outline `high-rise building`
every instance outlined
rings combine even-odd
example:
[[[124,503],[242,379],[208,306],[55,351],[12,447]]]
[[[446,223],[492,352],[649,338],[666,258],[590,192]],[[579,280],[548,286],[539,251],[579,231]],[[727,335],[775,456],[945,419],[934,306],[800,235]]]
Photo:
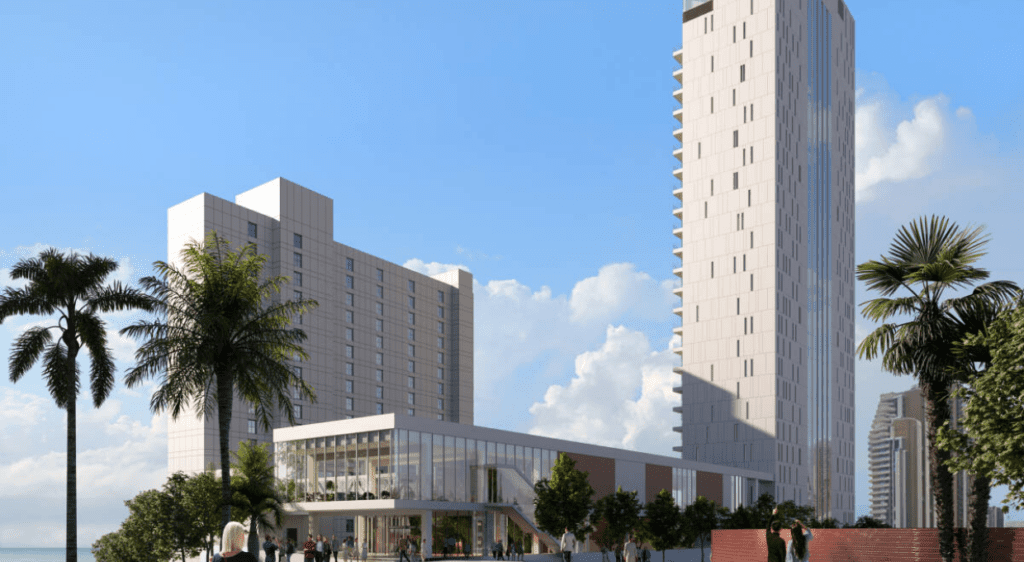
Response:
[[[293,395],[296,421],[305,424],[388,413],[473,424],[473,308],[472,275],[462,269],[429,277],[335,241],[333,200],[280,177],[236,196],[235,203],[204,193],[168,209],[168,260],[178,264],[180,250],[191,240],[201,241],[209,231],[216,231],[233,244],[254,243],[258,252],[267,255],[266,274],[291,278],[282,291],[281,298],[310,298],[319,302],[317,309],[295,320],[309,337],[303,344],[311,359],[293,364],[296,373],[317,391],[315,404]],[[217,417],[198,418],[190,412],[168,422],[169,471],[197,472],[211,464],[220,468]],[[260,428],[250,406],[236,396],[229,439],[232,451],[242,439],[272,444],[272,433]],[[287,427],[288,421],[281,416],[274,427]]]
[[[683,458],[768,472],[775,476],[775,497],[815,507],[816,516],[854,521],[854,20],[842,0],[683,0],[682,45],[675,53],[677,141],[676,198],[678,275],[680,356],[680,423],[681,443],[676,449]]]
[[[888,393],[881,396],[869,436],[869,480],[872,517],[897,528],[935,527],[937,523],[930,471],[928,428],[925,399],[920,388],[916,387],[902,393]],[[954,474],[954,521],[956,527],[970,526],[969,502],[972,478],[963,471]],[[962,412],[962,400],[957,400],[950,403],[954,423]]]

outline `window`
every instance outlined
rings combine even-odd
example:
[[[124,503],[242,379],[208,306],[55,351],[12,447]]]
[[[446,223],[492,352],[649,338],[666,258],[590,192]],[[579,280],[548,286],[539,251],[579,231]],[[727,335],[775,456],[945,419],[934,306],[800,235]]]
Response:
[[[713,95],[710,99],[710,112],[713,113],[714,111],[714,100]]]
[[[442,413],[438,413],[436,418],[438,421],[442,421],[444,420],[444,416]]]
[[[733,137],[734,147],[738,147],[738,130],[734,130],[733,135]]]
[[[438,305],[437,310],[438,318],[444,318],[444,307]]]
[[[737,39],[737,31],[736,26],[733,26],[733,42],[736,43]]]
[[[736,91],[734,88],[732,91],[732,104],[735,108],[736,104]]]
[[[350,289],[354,289],[354,277],[350,275],[346,275],[345,278],[345,282],[346,288]]]
[[[710,69],[713,74],[714,70],[714,57],[712,54],[710,64]]]
[[[297,384],[293,385],[292,392],[292,399],[300,399],[300,386]],[[293,367],[294,376],[301,382],[302,378],[302,367]]]
[[[299,291],[293,291],[293,301],[301,301],[303,297],[303,293]]]
[[[408,300],[408,307],[414,309],[415,307],[415,297],[409,295]]]
[[[740,68],[740,82],[744,82],[745,80],[745,65],[741,65]]]
[[[409,313],[408,314],[408,323],[412,325],[415,325],[415,314],[411,312]]]
[[[442,352],[438,352],[437,355],[437,362],[443,364],[444,362],[444,353]]]
[[[701,157],[701,144],[702,143],[698,142],[697,147],[698,149],[697,154],[697,158],[700,159]]]
[[[415,291],[415,282],[412,280],[408,280],[407,283],[408,292],[410,292],[414,293]]]
[[[257,224],[252,222],[248,222],[248,236],[256,239],[258,230],[257,229]]]
[[[345,318],[347,323],[354,323],[354,312],[350,310],[346,310],[345,313]]]
[[[377,386],[376,389],[376,398],[379,399],[383,399],[384,395],[384,390],[382,386]]]
[[[383,414],[383,404],[381,403],[376,403],[376,407],[375,411],[377,415],[379,415]]]
[[[440,320],[437,324],[438,333],[444,334],[444,322],[440,322]]]
[[[410,359],[407,363],[407,368],[409,372],[415,372],[415,362],[411,360]]]
[[[354,376],[354,364],[352,363],[346,363],[345,366],[345,374],[348,376]]]
[[[749,56],[752,58],[754,55],[753,42],[751,39],[749,46],[750,51]]]
[[[384,323],[382,319],[375,319],[375,323],[376,331],[381,332],[385,331],[384,330]]]
[[[383,381],[383,370],[378,368],[375,372],[375,379],[378,383]]]
[[[354,347],[350,345],[346,345],[345,348],[345,354],[347,358],[354,358]]]
[[[698,322],[699,322],[699,305],[696,306],[695,321]]]
[[[293,244],[295,248],[299,248],[299,249],[303,248],[303,239],[302,235],[296,233],[294,234],[293,235]]]
[[[375,339],[376,347],[379,349],[383,349],[384,345],[384,338],[381,336],[377,336]]]
[[[384,280],[384,273],[382,269],[377,269],[376,272],[376,278],[379,282]]]
[[[376,312],[379,316],[384,314],[384,308],[383,303],[377,302],[375,306],[376,308]]]
[[[407,354],[411,357],[415,357],[415,346],[411,344],[407,344]]]
[[[444,409],[444,401],[442,398],[438,398],[437,401],[437,409],[442,410]]]
[[[444,385],[443,383],[439,383],[437,384],[438,390],[438,394],[444,394]]]
[[[733,262],[733,272],[736,273],[737,271],[737,259],[734,255]]]
[[[354,381],[350,380],[346,380],[345,383],[345,391],[348,393],[353,393],[354,391]]]
[[[355,340],[354,339],[354,330],[351,328],[346,328],[345,331],[346,340],[351,341]]]
[[[750,105],[750,119],[753,120],[754,118],[754,107],[753,103],[751,104]]]
[[[345,400],[345,409],[348,410],[353,410],[354,408],[354,399],[350,397],[346,397]]]
[[[345,262],[346,270],[349,271],[354,271],[354,259],[350,258],[346,258]]]
[[[407,387],[411,389],[415,389],[415,378],[411,376],[407,376]]]
[[[248,405],[248,413],[251,414],[255,414],[255,405],[250,403]]]
[[[438,337],[437,340],[438,348],[443,349],[444,347],[444,338],[442,337]]]
[[[414,417],[415,414],[415,410],[411,408],[408,408],[407,411],[407,415],[411,417]]]
[[[303,280],[301,272],[294,272],[292,279],[292,283],[296,286],[301,287],[303,286]]]
[[[438,290],[438,302],[443,303],[444,303],[444,293],[442,290]]]
[[[345,300],[345,304],[348,306],[354,306],[354,294],[350,293],[346,293]]]
[[[296,252],[294,253],[293,254],[293,263],[294,267],[298,267],[301,268],[302,266],[302,254],[297,252]]]
[[[738,172],[734,172],[733,175],[733,189],[735,190],[739,188]]]
[[[298,419],[302,419],[302,405],[301,405],[295,404],[297,405],[293,405],[293,413],[295,418]]]
[[[714,276],[714,263],[712,260],[711,265],[711,277],[713,280]]]
[[[256,421],[254,420],[248,420],[247,426],[249,435],[250,434],[255,434],[257,433],[256,426]]]
[[[378,298],[383,298],[383,292],[384,294],[383,286],[377,285],[375,293]]]
[[[743,22],[742,27],[742,38],[746,39],[746,22]]]
[[[415,405],[415,394],[410,392],[411,393],[407,393],[407,403],[410,405]]]
[[[444,377],[444,368],[442,367],[438,367],[437,370],[437,378],[439,379],[443,379]]]
[[[376,353],[375,363],[378,365],[383,365],[384,360],[384,356],[383,353]]]

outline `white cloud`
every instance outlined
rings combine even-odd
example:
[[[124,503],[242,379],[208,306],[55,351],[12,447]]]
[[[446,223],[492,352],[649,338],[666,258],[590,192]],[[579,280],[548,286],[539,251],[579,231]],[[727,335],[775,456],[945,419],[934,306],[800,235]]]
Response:
[[[856,114],[856,128],[855,139],[857,167],[855,177],[856,192],[858,200],[868,200],[876,195],[875,189],[879,184],[900,182],[924,177],[936,171],[948,142],[948,102],[944,96],[939,95],[919,101],[913,109],[913,118],[900,121],[892,130],[886,119],[893,111],[889,101],[878,99],[857,105]]]
[[[461,269],[469,272],[470,270],[467,266],[460,264],[445,264],[437,262],[425,262],[417,258],[413,258],[404,263],[402,266],[425,275],[431,276],[457,269]]]
[[[16,426],[23,428],[28,428],[45,422],[44,410],[48,402],[47,398],[31,394],[24,393],[10,388],[2,388],[0,392],[0,432],[6,433]]]
[[[575,377],[566,385],[550,385],[542,402],[533,403],[529,411],[535,417],[530,433],[615,447],[638,450],[659,454],[671,454],[671,448],[678,444],[679,438],[672,430],[673,421],[678,417],[671,414],[671,408],[679,403],[679,397],[671,390],[676,378],[672,370],[673,354],[669,349],[652,352],[646,335],[623,327],[607,326],[605,341],[598,350],[584,352],[576,357]]]
[[[574,322],[589,321],[606,321],[617,317],[628,311],[645,317],[656,317],[670,312],[673,296],[671,292],[672,280],[667,280],[659,283],[646,273],[637,271],[633,265],[628,263],[608,264],[601,268],[597,276],[587,278],[577,283],[573,289],[570,301],[572,312],[571,318]]]

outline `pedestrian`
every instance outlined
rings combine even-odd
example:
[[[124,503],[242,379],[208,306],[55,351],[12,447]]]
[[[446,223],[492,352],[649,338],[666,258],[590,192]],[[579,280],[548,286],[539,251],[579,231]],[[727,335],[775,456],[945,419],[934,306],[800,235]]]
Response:
[[[366,562],[368,555],[368,541],[364,539],[361,543],[361,554],[360,554],[362,562]],[[350,544],[352,539],[350,538]]]
[[[563,554],[564,562],[571,562],[572,551],[576,548],[576,539],[573,533],[572,534],[569,530],[567,526],[560,540],[560,547]]]
[[[810,529],[806,529],[806,534],[804,528],[800,520],[795,520],[791,530],[791,540],[787,543],[786,562],[808,562],[809,558],[809,551],[807,543],[813,540],[813,535]]]
[[[409,537],[405,537],[399,541],[399,562],[404,559],[408,562],[412,562],[408,555],[408,546],[410,541]]]
[[[513,554],[514,552],[514,541],[510,541],[506,549],[506,558],[509,560],[514,560]]]
[[[344,538],[340,543],[340,548],[342,556],[343,562],[350,562],[352,555],[352,550],[349,544],[348,538]]]
[[[499,539],[496,544],[497,558],[495,559],[500,560],[504,560],[504,548],[501,540]]]
[[[222,533],[222,540],[221,545],[224,550],[213,557],[216,562],[258,562],[258,556],[254,554],[242,550],[245,545],[245,529],[239,522],[229,522],[225,527]]]
[[[274,541],[274,537],[271,535],[266,535],[265,540],[262,546],[265,554],[265,558],[266,562],[274,562],[276,559],[276,554],[278,547]]]
[[[637,549],[636,545],[631,536],[627,535],[626,543],[624,544],[623,553],[624,562],[637,562]]]
[[[338,550],[341,546],[341,544],[336,537],[336,535],[332,535],[330,543],[331,548],[334,558],[334,562],[337,562],[338,554]]]
[[[767,558],[767,562],[784,562],[786,555],[786,544],[779,534],[781,527],[781,522],[776,519],[778,508],[776,507],[773,511],[766,528]]]
[[[425,536],[421,536],[419,548],[420,555],[422,561],[425,561],[430,553],[428,551],[426,538]]]
[[[305,562],[314,562],[316,559],[316,543],[314,539],[312,534],[310,533],[307,540],[303,545],[304,557]]]
[[[410,537],[410,540],[408,541],[410,560],[415,560],[417,552],[416,540]]]
[[[292,538],[287,539],[286,552],[287,558],[287,562],[291,562],[291,556],[295,551],[295,543]]]

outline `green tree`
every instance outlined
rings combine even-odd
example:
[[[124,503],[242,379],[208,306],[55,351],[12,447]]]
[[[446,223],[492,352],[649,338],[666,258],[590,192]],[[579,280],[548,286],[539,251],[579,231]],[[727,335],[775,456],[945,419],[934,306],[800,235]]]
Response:
[[[264,444],[253,445],[245,441],[240,441],[232,468],[237,472],[231,484],[233,492],[233,502],[237,510],[235,514],[237,521],[249,521],[248,552],[259,553],[259,538],[258,531],[281,526],[284,513],[283,503],[287,500],[282,494],[274,476],[274,471],[271,461],[271,455]]]
[[[202,526],[196,524],[196,519],[203,514],[196,509],[207,509],[216,513],[220,501],[215,501],[210,505],[198,505],[193,501],[193,491],[192,478],[182,472],[177,472],[169,477],[163,488],[163,492],[166,502],[165,506],[166,528],[170,548],[176,554],[180,555],[183,562],[187,562],[187,557],[194,557],[199,555],[206,543],[206,535]]]
[[[10,381],[15,384],[41,359],[43,376],[56,405],[67,412],[66,515],[66,561],[77,562],[77,447],[76,404],[81,384],[77,359],[81,351],[86,350],[91,359],[90,386],[94,406],[99,407],[109,395],[115,382],[114,362],[107,340],[106,324],[99,314],[109,312],[136,308],[148,310],[153,306],[145,294],[118,282],[107,285],[104,281],[119,267],[113,259],[90,255],[66,254],[54,249],[46,249],[35,258],[19,260],[10,271],[11,279],[28,281],[24,288],[6,287],[0,297],[0,325],[9,317],[20,315],[59,317],[53,325],[29,327],[16,339],[9,360]]]
[[[540,529],[554,537],[560,537],[565,527],[580,539],[594,530],[588,520],[592,510],[594,490],[588,482],[589,473],[577,470],[574,461],[562,452],[556,461],[552,469],[551,479],[541,479],[535,486],[535,518]]]
[[[137,323],[121,330],[125,334],[146,340],[136,353],[136,364],[127,372],[126,383],[131,388],[156,375],[162,379],[150,402],[154,412],[169,410],[174,419],[188,409],[200,417],[217,415],[222,475],[222,527],[231,520],[231,487],[229,429],[231,425],[233,398],[237,394],[254,408],[256,420],[268,432],[275,413],[283,413],[291,424],[295,422],[290,391],[295,387],[306,399],[315,400],[314,389],[297,376],[288,361],[309,359],[301,344],[307,337],[304,331],[290,326],[292,320],[318,306],[315,301],[304,299],[280,302],[274,300],[287,278],[280,276],[260,280],[267,257],[258,254],[251,243],[233,251],[228,241],[211,231],[204,243],[190,242],[180,254],[181,269],[160,261],[153,263],[158,275],[141,279],[142,286],[153,297],[158,318]]]
[[[850,528],[892,528],[889,524],[869,516],[860,516]]]
[[[603,532],[605,544],[620,553],[626,535],[634,531],[640,524],[641,505],[637,498],[637,491],[626,492],[619,486],[616,492],[603,497],[597,500],[594,505],[592,518],[595,524],[599,526],[603,523],[604,527]]]
[[[669,491],[662,489],[653,501],[647,503],[644,509],[644,517],[639,525],[638,533],[642,541],[648,543],[656,550],[661,551],[662,555],[662,562],[665,560],[665,550],[675,548],[680,542],[682,519],[682,514]]]
[[[698,496],[693,504],[688,505],[682,512],[682,529],[701,549],[701,561],[704,562],[704,549],[711,544],[711,532],[719,526],[719,513],[715,502],[703,496]]]
[[[219,539],[222,528],[220,524],[220,515],[222,498],[220,490],[221,484],[219,479],[214,476],[212,462],[206,471],[188,477],[184,495],[184,501],[192,518],[192,523],[204,538],[203,547],[206,551],[207,559],[212,555],[214,542]]]
[[[839,522],[834,518],[828,517],[823,519],[819,520],[815,518],[808,521],[806,526],[810,528],[835,529],[840,528]]]
[[[953,455],[949,462],[950,470],[966,470],[975,475],[976,480],[982,478],[989,480],[992,485],[1009,485],[1009,491],[1004,502],[1006,508],[1013,507],[1019,509],[1024,507],[1024,410],[1024,377],[1019,376],[1024,369],[1024,309],[1019,302],[1016,307],[1002,312],[987,328],[965,338],[964,344],[976,358],[978,348],[988,355],[984,368],[980,370],[956,394],[966,400],[958,430],[948,424],[939,431],[940,446],[961,454]]]
[[[873,322],[883,322],[857,346],[860,357],[871,360],[881,355],[883,368],[895,375],[915,375],[926,397],[931,476],[938,515],[940,553],[944,561],[950,562],[953,557],[952,475],[947,465],[950,453],[937,447],[937,431],[950,417],[949,400],[955,362],[951,345],[965,334],[965,327],[961,316],[972,309],[1006,302],[1016,294],[1018,288],[1012,282],[996,281],[980,284],[964,296],[943,299],[947,291],[965,289],[988,278],[989,272],[973,265],[983,256],[987,240],[981,228],[962,229],[944,217],[920,218],[899,230],[887,256],[857,265],[857,278],[882,296],[863,303],[862,316]]]
[[[129,509],[129,515],[118,530],[103,536],[93,546],[97,562],[166,562],[175,556],[170,530],[171,522],[168,514],[171,508],[169,496],[161,490],[147,490],[136,495],[133,499],[124,502]]]

